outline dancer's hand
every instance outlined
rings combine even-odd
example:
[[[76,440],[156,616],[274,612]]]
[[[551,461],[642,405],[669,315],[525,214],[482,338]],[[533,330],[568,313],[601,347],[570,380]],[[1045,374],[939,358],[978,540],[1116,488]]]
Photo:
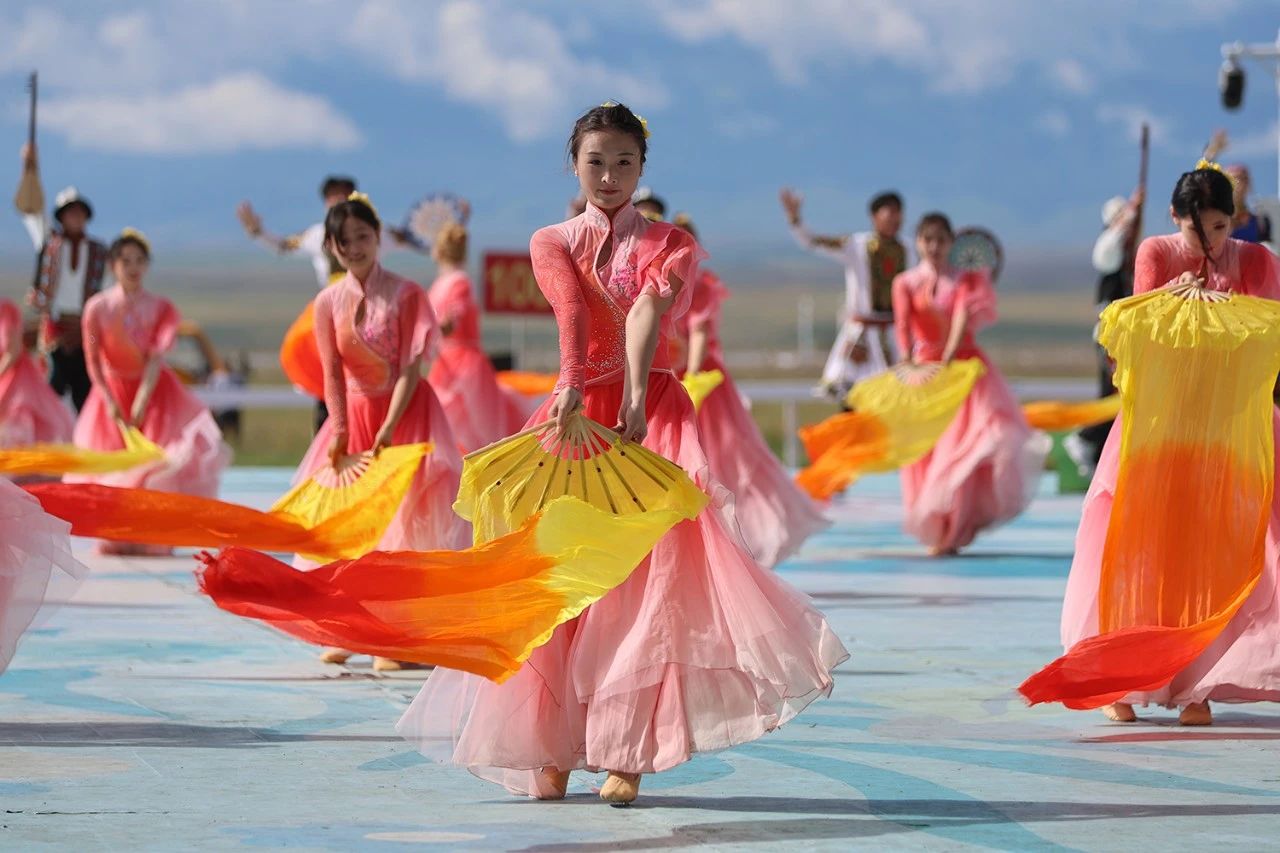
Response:
[[[247,234],[252,237],[257,237],[262,233],[263,227],[261,219],[248,201],[242,201],[238,206],[236,211],[237,217]]]
[[[347,455],[348,439],[347,433],[343,432],[335,432],[329,450],[329,458],[332,466],[336,469],[339,465],[342,459]]]
[[[559,392],[548,411],[549,417],[555,421],[558,431],[562,432],[566,429],[570,415],[582,409],[583,403],[582,393],[573,387],[566,387]]]
[[[619,410],[618,423],[614,428],[620,435],[624,442],[642,442],[647,435],[646,401],[644,395],[625,399]]]
[[[784,188],[780,190],[779,196],[780,202],[787,216],[789,223],[796,226],[801,220],[801,209],[803,201],[803,197],[793,189],[789,188]]]
[[[392,445],[394,428],[386,425],[384,425],[375,436],[373,450],[375,456],[382,450],[387,447]]]

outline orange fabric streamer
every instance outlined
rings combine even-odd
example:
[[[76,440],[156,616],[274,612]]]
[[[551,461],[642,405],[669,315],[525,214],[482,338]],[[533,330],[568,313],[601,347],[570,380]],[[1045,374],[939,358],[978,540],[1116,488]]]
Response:
[[[873,463],[887,456],[889,443],[888,428],[879,417],[869,413],[849,412],[836,415],[818,424],[800,428],[799,436],[812,463],[797,474],[796,481],[813,499],[826,500],[850,487]]]
[[[524,396],[537,397],[548,395],[552,393],[558,378],[556,374],[548,374],[520,371],[501,371],[497,373],[497,381],[505,387]]]
[[[221,609],[259,620],[308,642],[367,654],[473,672],[500,682],[516,672],[532,650],[546,641],[557,626],[573,618],[624,580],[681,517],[673,510],[614,517],[572,497],[561,497],[507,535],[463,551],[372,553],[359,559],[337,562],[304,573],[268,556],[241,548],[231,548],[216,556],[207,555],[199,577],[201,588]]]
[[[335,557],[363,554],[374,548],[395,509],[395,504],[380,524],[370,522],[367,505],[353,506],[312,527],[288,513],[262,511],[209,498],[176,493],[98,485],[99,484],[30,484],[24,488],[39,500],[47,513],[71,523],[73,535],[116,541],[176,547],[221,547],[240,545],[271,551]]]
[[[36,444],[23,447],[0,449],[0,474],[15,477],[36,475],[45,476],[60,476],[66,474],[98,474],[122,471],[162,461],[164,457],[164,450],[148,439],[135,426],[121,429],[124,448],[116,451],[97,451],[70,444]]]
[[[311,301],[285,333],[280,350],[280,363],[288,380],[314,398],[324,399],[323,369],[314,333],[314,302]]]
[[[1077,403],[1070,403],[1055,401],[1040,401],[1023,404],[1023,412],[1031,428],[1047,432],[1061,432],[1079,429],[1114,420],[1121,412],[1121,403],[1119,394],[1114,394],[1104,398]]]
[[[1117,384],[1123,396],[1123,432],[1118,477],[1100,569],[1098,635],[1082,641],[1021,685],[1020,692],[1032,703],[1055,701],[1076,709],[1095,708],[1165,686],[1216,639],[1256,586],[1263,569],[1265,537],[1273,499],[1274,457],[1271,390],[1280,362],[1280,303],[1246,296],[1225,297],[1190,288],[1156,291],[1115,303],[1103,313],[1102,342],[1117,361]]]

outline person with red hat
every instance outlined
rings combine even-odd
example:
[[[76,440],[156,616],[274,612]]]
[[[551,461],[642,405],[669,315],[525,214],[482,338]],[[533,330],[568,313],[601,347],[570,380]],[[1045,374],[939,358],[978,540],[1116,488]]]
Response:
[[[33,290],[27,300],[41,315],[41,347],[49,353],[51,361],[50,385],[59,396],[70,394],[77,411],[83,407],[92,386],[86,366],[81,333],[81,318],[86,301],[101,290],[108,252],[105,244],[88,236],[85,229],[93,214],[92,205],[74,186],[68,186],[55,196],[52,226],[43,211],[23,214],[23,220],[38,254]],[[33,145],[24,145],[22,152],[24,170],[36,173],[37,151]]]

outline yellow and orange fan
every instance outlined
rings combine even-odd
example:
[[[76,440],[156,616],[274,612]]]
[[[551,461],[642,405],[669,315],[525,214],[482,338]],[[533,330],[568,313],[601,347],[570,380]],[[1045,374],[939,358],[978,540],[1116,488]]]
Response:
[[[1079,429],[1114,420],[1121,412],[1121,402],[1118,394],[1113,394],[1103,398],[1075,403],[1056,401],[1037,401],[1024,404],[1022,410],[1025,418],[1032,428],[1046,432],[1061,432]]]
[[[700,409],[703,403],[710,394],[724,382],[724,374],[719,370],[711,370],[687,374],[682,383],[693,403],[696,412]]]
[[[477,544],[489,541],[515,530],[559,496],[573,496],[613,516],[673,511],[681,519],[694,519],[707,503],[707,496],[678,465],[634,442],[622,442],[619,434],[575,412],[562,432],[550,420],[466,456],[455,512],[472,522]]]
[[[317,529],[333,519],[341,517],[343,548],[320,555],[302,555],[311,559],[360,556],[374,549],[404,499],[423,460],[433,449],[430,443],[389,446],[376,454],[372,451],[347,455],[335,466],[324,466],[311,477],[295,487],[272,506],[270,512],[296,519],[309,529]],[[355,530],[364,530],[364,535],[355,535]]]
[[[66,474],[102,474],[118,472],[161,461],[164,457],[164,451],[133,426],[120,429],[125,448],[113,451],[98,451],[79,447],[73,444],[40,444],[0,450],[0,475],[14,476],[58,476]]]
[[[264,550],[297,553],[318,562],[342,558],[357,558],[374,550],[402,502],[430,444],[387,447],[375,457],[369,452],[348,457],[336,471],[330,467],[293,489],[266,512],[209,498],[137,488],[118,488],[93,484],[42,484],[27,487],[49,513],[71,523],[75,535],[118,541],[178,547],[223,547],[235,545]]]
[[[1121,700],[1130,693],[1160,690],[1207,650],[1222,633],[1263,577],[1274,492],[1273,384],[1280,369],[1280,302],[1204,289],[1193,279],[1115,302],[1102,313],[1100,341],[1117,364],[1116,381],[1123,401],[1122,430],[1115,489],[1101,557],[1097,585],[1097,635],[1079,642],[1019,687],[1029,703],[1058,701],[1071,708],[1094,708]]]
[[[838,414],[814,426],[802,428],[799,433],[811,463],[797,475],[797,483],[816,499],[826,499],[845,489],[865,473],[891,471],[921,459],[935,446],[986,369],[979,359],[967,359],[944,364],[900,365],[855,386],[846,399],[853,412]]]

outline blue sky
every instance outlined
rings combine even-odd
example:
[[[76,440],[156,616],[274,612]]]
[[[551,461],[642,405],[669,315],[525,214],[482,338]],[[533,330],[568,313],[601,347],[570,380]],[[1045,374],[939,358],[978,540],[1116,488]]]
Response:
[[[782,183],[802,189],[813,226],[834,231],[863,227],[865,198],[880,188],[897,187],[908,199],[908,218],[938,207],[960,222],[992,226],[1014,250],[1085,247],[1097,231],[1102,200],[1132,187],[1137,171],[1136,125],[1145,117],[1155,128],[1151,192],[1160,200],[1217,126],[1237,140],[1225,158],[1251,163],[1257,185],[1274,195],[1277,105],[1269,70],[1251,64],[1244,109],[1229,115],[1219,105],[1215,81],[1223,41],[1271,42],[1280,26],[1275,2],[1177,0],[1041,2],[1025,0],[650,0],[640,3],[360,0],[173,2],[48,1],[0,8],[0,148],[15,182],[25,126],[24,73],[39,67],[42,83],[42,168],[48,193],[75,182],[97,205],[96,232],[105,236],[130,223],[150,233],[162,254],[253,256],[232,214],[237,201],[249,197],[277,230],[304,226],[318,217],[317,183],[326,172],[354,172],[386,216],[397,219],[421,193],[449,189],[472,199],[477,246],[520,246],[534,228],[558,218],[575,185],[563,162],[563,140],[578,111],[608,98],[624,100],[648,118],[654,133],[647,182],[696,219],[714,256],[789,252],[775,193]],[[20,262],[28,245],[15,217],[0,233],[0,258]]]

